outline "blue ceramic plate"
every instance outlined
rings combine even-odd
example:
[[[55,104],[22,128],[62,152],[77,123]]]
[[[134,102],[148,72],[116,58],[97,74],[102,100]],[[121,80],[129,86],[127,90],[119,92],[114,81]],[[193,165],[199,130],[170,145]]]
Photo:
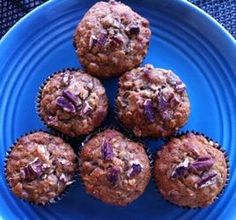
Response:
[[[57,70],[67,67],[80,67],[72,45],[72,36],[76,25],[88,9],[96,1],[88,0],[52,0],[33,11],[14,26],[1,41],[0,46],[0,158],[0,219],[60,219],[182,219],[235,219],[236,185],[235,169],[236,165],[236,112],[235,108],[236,98],[236,76],[235,72],[236,56],[236,44],[233,38],[212,18],[186,1],[174,0],[145,0],[135,1],[129,0],[123,1],[149,20],[151,24],[152,34],[150,48],[144,63],[151,63],[158,67],[171,69],[177,73],[187,85],[191,103],[191,115],[187,124],[182,130],[196,130],[202,132],[216,140],[222,145],[229,155],[231,169],[230,173],[231,177],[228,187],[221,198],[208,208],[196,210],[188,210],[179,208],[164,201],[156,190],[152,181],[143,196],[127,207],[123,208],[106,205],[94,199],[87,195],[79,182],[73,185],[65,198],[55,204],[45,207],[37,207],[29,205],[16,198],[9,190],[3,174],[3,163],[6,151],[16,138],[29,131],[35,129],[44,128],[35,111],[35,101],[38,87],[48,75]],[[117,79],[104,81],[110,100],[111,108],[113,103],[117,87]],[[153,153],[157,150],[160,143],[153,141],[146,142]],[[112,121],[112,114],[109,119]]]

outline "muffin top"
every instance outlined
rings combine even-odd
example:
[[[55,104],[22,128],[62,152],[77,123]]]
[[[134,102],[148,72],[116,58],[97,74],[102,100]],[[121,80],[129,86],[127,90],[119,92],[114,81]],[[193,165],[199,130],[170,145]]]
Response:
[[[108,102],[105,90],[100,81],[94,77],[91,76],[78,70],[66,70],[57,73],[50,78],[43,87],[39,99],[39,113],[41,117],[47,125],[62,132],[67,135],[74,137],[87,134],[100,125],[106,117],[108,108]]]
[[[98,2],[87,12],[77,27],[74,36],[74,44],[81,63],[83,64],[87,71],[93,75],[100,77],[104,77],[117,76],[139,65],[142,61],[146,53],[151,33],[149,26],[149,22],[138,14],[134,12],[131,8],[122,3],[112,0],[108,2]]]
[[[185,206],[193,208],[200,207],[204,207],[210,205],[221,191],[226,183],[228,169],[224,153],[218,149],[218,145],[212,141],[208,141],[205,137],[191,133],[188,133],[178,138],[173,138],[166,144],[163,147],[157,154],[154,169],[154,175],[159,189],[164,198],[180,206]]]
[[[185,84],[172,71],[163,69],[155,68],[151,65],[148,64],[143,67],[131,70],[120,77],[118,94],[116,104],[118,117],[124,126],[132,130],[136,136],[144,137],[148,136],[160,138],[168,136],[172,134],[185,124],[190,112],[190,105]]]
[[[35,204],[45,204],[53,202],[65,189],[69,185],[73,182],[77,165],[77,158],[73,150],[70,145],[64,142],[61,138],[53,136],[44,132],[37,132],[21,137],[11,150],[7,158],[6,167],[6,178],[13,193],[22,199],[29,201]]]
[[[82,148],[80,156],[80,173],[87,192],[91,194],[102,201],[110,204],[124,206],[136,199],[143,193],[150,179],[150,168],[149,159],[142,144],[133,142],[117,131],[113,129],[109,129],[97,134],[87,141]]]

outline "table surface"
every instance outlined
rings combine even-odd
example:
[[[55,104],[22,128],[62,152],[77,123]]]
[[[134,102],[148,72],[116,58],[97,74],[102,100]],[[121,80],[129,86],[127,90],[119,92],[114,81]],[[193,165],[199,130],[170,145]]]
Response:
[[[188,0],[191,2],[201,8],[216,19],[220,23],[236,38],[236,0]],[[32,10],[41,4],[48,0],[0,0],[0,38],[8,31],[10,27],[14,25],[19,19]]]

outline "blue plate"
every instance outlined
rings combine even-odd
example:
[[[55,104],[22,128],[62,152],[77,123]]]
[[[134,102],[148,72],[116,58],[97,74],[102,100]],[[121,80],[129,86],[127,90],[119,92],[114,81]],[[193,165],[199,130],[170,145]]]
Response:
[[[230,182],[223,195],[220,199],[208,208],[196,210],[188,210],[179,208],[164,201],[156,190],[154,185],[151,181],[143,196],[127,207],[123,208],[110,206],[93,199],[87,195],[79,182],[73,185],[68,194],[63,200],[47,207],[38,207],[29,205],[16,198],[9,190],[3,174],[3,163],[6,151],[16,138],[28,131],[35,129],[44,128],[35,111],[35,101],[38,87],[48,75],[57,70],[67,67],[79,67],[79,63],[72,45],[72,36],[77,24],[88,9],[95,1],[89,0],[52,0],[41,6],[22,19],[2,38],[0,45],[0,137],[0,219],[59,219],[186,219],[235,219],[236,185],[235,159],[236,149],[236,113],[235,109],[236,97],[236,76],[235,72],[236,56],[236,44],[233,38],[214,20],[202,11],[185,1],[171,0],[160,1],[146,0],[135,1],[129,0],[123,1],[151,21],[152,35],[149,51],[144,63],[151,63],[158,67],[169,68],[176,72],[187,85],[191,103],[191,115],[187,124],[182,130],[196,130],[202,132],[216,140],[222,145],[229,155],[231,169],[230,174]],[[108,80],[104,82],[112,105],[117,86],[117,80]],[[160,143],[153,141],[147,141],[148,145],[153,153],[157,150]]]

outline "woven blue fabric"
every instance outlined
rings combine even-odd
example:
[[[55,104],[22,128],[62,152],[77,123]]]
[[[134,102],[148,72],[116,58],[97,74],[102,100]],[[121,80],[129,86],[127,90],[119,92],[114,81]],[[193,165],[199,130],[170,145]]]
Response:
[[[213,17],[220,23],[236,38],[236,0],[190,0],[190,2],[191,2],[198,6],[202,9],[208,13]]]
[[[236,38],[236,0],[188,0],[198,6],[215,18],[218,21]],[[17,22],[20,18],[39,5],[47,0],[0,0],[0,38],[7,32],[9,28]]]
[[[10,27],[14,25],[18,20],[33,9],[41,4],[46,1],[40,0],[0,0],[0,38],[8,31]]]

